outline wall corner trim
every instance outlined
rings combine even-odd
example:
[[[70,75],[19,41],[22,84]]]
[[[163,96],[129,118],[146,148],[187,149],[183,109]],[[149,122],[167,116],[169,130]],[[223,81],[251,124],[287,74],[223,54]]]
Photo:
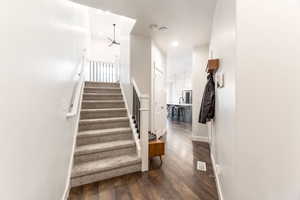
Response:
[[[215,177],[215,179],[217,187],[218,194],[219,200],[224,200],[224,197],[223,196],[221,184],[218,173],[217,174],[216,162],[214,157],[212,153],[211,155],[211,159],[214,173]]]

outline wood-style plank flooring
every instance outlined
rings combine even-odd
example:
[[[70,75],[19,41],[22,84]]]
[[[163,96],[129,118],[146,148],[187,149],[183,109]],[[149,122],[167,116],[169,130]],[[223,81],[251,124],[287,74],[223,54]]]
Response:
[[[163,163],[161,167],[159,158],[152,159],[149,172],[141,173],[136,173],[99,182],[71,189],[69,200],[195,200],[218,200],[217,192],[210,156],[208,144],[204,143],[191,141],[191,125],[186,123],[168,122],[167,134],[165,138],[166,144],[166,154],[163,158]],[[196,162],[199,160],[207,162],[207,172],[201,172],[196,170]]]

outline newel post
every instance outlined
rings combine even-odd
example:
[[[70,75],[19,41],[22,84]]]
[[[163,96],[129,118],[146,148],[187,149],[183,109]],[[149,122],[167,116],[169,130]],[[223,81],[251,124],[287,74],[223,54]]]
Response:
[[[141,101],[140,114],[141,121],[140,124],[140,143],[141,149],[142,167],[142,171],[148,171],[149,165],[149,158],[148,154],[149,142],[149,138],[148,134],[149,128],[149,118],[150,108],[149,110],[150,104],[150,100],[149,96],[141,96],[140,101]]]

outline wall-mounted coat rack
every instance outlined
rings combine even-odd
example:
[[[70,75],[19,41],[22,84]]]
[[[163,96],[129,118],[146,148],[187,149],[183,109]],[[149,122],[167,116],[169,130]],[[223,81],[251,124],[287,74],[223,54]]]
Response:
[[[211,73],[216,72],[218,70],[219,66],[219,59],[209,59],[207,65],[206,72]]]

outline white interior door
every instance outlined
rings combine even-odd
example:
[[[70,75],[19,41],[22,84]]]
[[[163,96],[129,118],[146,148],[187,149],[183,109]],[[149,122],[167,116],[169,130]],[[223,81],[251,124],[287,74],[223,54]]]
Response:
[[[165,134],[166,130],[166,93],[165,76],[163,71],[155,67],[154,68],[154,82],[153,87],[154,85],[154,92],[153,90],[154,96],[154,113],[153,117],[154,133],[159,137]]]

